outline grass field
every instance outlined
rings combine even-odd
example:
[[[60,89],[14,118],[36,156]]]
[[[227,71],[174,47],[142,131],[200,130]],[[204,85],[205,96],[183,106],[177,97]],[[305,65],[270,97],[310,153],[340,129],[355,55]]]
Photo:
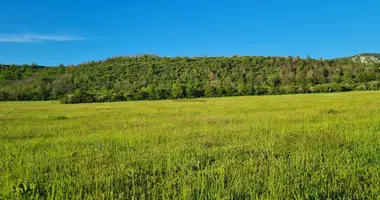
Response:
[[[152,101],[65,105],[54,102],[0,102],[0,199],[380,199],[380,92],[352,92],[344,93],[304,95],[216,98],[190,102]]]

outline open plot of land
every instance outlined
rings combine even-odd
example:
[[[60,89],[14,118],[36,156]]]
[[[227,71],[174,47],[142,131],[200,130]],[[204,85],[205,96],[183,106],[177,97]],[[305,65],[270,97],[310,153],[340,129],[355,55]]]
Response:
[[[283,199],[291,198],[306,199],[380,199],[380,92],[352,92],[328,94],[217,98],[191,102],[177,101],[151,101],[64,105],[53,102],[0,102],[0,199],[40,198],[45,199]]]

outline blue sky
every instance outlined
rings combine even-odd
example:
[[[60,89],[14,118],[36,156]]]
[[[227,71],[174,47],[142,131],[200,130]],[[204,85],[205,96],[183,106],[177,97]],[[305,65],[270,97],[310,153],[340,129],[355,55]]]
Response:
[[[99,60],[114,56],[154,53],[160,56],[219,56],[246,55],[305,56],[329,58],[351,55],[364,52],[380,52],[380,1],[376,0],[347,1],[339,0],[302,1],[298,0],[191,0],[164,0],[160,1],[146,0],[115,0],[111,1],[83,0],[13,0],[11,1],[2,1],[0,16],[0,63],[12,64],[35,63],[43,65],[76,64],[92,60]]]

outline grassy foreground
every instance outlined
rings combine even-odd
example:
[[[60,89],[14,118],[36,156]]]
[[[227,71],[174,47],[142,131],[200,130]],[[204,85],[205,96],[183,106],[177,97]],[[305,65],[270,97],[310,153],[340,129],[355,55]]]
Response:
[[[352,92],[344,93],[305,95],[218,98],[195,102],[149,101],[94,104],[64,105],[53,102],[0,102],[0,199],[290,199],[380,199],[380,92]]]

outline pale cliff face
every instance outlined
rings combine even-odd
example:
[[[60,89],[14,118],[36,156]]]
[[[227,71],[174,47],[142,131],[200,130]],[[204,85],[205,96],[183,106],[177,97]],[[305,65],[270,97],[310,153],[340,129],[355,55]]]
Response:
[[[366,63],[364,64],[376,63],[380,63],[380,59],[377,58],[373,56],[363,56],[359,55],[361,56],[356,56],[352,58],[353,61],[357,62]]]

